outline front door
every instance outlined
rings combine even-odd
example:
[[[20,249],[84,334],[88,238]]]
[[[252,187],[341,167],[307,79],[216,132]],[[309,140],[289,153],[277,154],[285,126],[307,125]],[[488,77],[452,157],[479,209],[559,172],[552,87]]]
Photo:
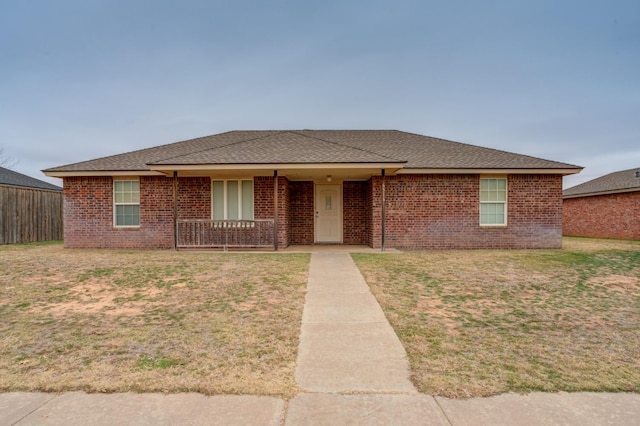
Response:
[[[315,187],[315,239],[317,243],[342,243],[342,211],[341,188],[341,184],[317,184]]]

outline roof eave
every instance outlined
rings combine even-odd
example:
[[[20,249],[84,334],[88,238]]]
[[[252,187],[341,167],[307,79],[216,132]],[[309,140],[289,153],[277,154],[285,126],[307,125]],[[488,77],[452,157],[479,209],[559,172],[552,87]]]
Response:
[[[617,194],[635,192],[640,192],[640,187],[635,187],[633,188],[628,188],[613,190],[593,192],[564,195],[563,194],[563,199],[577,198],[586,197]]]
[[[156,171],[152,171],[148,170],[98,170],[76,171],[54,171],[44,170],[43,172],[46,176],[60,178],[69,177],[92,176],[161,176],[165,174]]]
[[[373,168],[391,170],[399,170],[407,163],[405,162],[342,163],[337,163],[325,162],[323,163],[262,163],[256,164],[252,163],[234,164],[169,164],[165,165],[153,164],[148,165],[150,170],[165,174],[175,171],[208,171],[212,172],[219,171],[242,170],[280,170],[284,171],[289,170],[297,170],[306,169],[310,170],[333,169],[369,169]]]
[[[175,171],[197,171],[208,172],[240,170],[248,171],[253,170],[323,170],[328,168],[337,170],[356,169],[384,169],[391,173],[404,174],[550,174],[569,175],[579,173],[583,168],[556,168],[552,169],[542,168],[531,169],[519,168],[405,168],[406,162],[380,162],[376,163],[285,163],[237,164],[169,164],[165,165],[149,164],[146,170],[89,170],[81,171],[77,170],[69,171],[44,170],[43,172],[46,176],[60,178],[86,176],[155,176],[170,175]]]
[[[404,168],[396,173],[401,174],[545,174],[562,175],[564,176],[579,173],[583,168]]]

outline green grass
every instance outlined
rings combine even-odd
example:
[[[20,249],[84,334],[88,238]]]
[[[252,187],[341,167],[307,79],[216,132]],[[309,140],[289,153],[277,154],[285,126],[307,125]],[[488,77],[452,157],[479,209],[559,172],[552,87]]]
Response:
[[[291,397],[298,392],[294,374],[309,259],[309,255],[299,254],[88,250],[65,250],[60,243],[0,246],[0,365],[0,391],[59,391],[82,390],[93,392],[200,392],[206,394],[252,394]]]
[[[565,239],[565,250],[530,251],[440,251],[412,252],[386,256],[359,254],[353,256],[407,350],[412,369],[413,381],[421,392],[452,397],[483,396],[512,391],[623,391],[640,392],[640,243],[608,240]]]

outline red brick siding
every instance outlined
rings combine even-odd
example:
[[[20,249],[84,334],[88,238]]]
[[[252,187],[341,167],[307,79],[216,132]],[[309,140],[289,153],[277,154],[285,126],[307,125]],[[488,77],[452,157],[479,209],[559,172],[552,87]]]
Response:
[[[113,223],[113,179],[109,177],[69,177],[64,179],[64,242],[66,248],[172,248],[174,243],[173,236],[173,179],[162,177],[140,177],[140,228],[114,228]]]
[[[180,177],[178,181],[178,217],[181,219],[211,219],[212,215],[211,211],[212,205],[211,177],[194,177],[184,178]]]
[[[605,238],[630,239],[640,240],[640,191],[633,192],[564,199],[563,205],[563,235]]]
[[[288,225],[290,208],[290,190],[289,181],[284,177],[279,177],[278,180],[278,243],[280,247],[286,247],[290,244],[289,233],[289,223]]]
[[[561,246],[562,220],[561,177],[544,175],[509,175],[508,226],[498,228],[479,227],[479,175],[404,175],[386,178],[386,246],[411,249],[432,248],[557,248]],[[173,248],[173,179],[164,177],[141,177],[141,227],[133,229],[113,227],[113,180],[109,177],[65,177],[65,247],[144,248]],[[368,244],[374,247],[381,247],[381,177],[374,177],[368,182],[345,182],[343,189],[344,242],[348,244]],[[312,182],[289,182],[285,177],[278,177],[279,203],[278,237],[281,248],[291,244],[308,244],[313,242],[314,188]],[[209,219],[211,214],[211,178],[179,178],[179,217]],[[255,177],[254,182],[254,210],[256,219],[273,219],[273,177]]]
[[[371,247],[381,247],[380,232],[380,217],[381,212],[380,207],[380,203],[375,203],[374,200],[379,200],[380,188],[380,180],[372,177],[367,183],[366,206],[365,205],[366,217],[366,222],[367,236],[366,243]]]
[[[343,183],[343,243],[359,245],[368,244],[368,224],[367,195],[369,188],[368,182],[351,182],[347,181]]]
[[[560,248],[562,231],[561,176],[549,175],[509,175],[508,180],[508,224],[504,227],[480,227],[479,222],[479,175],[400,175],[386,178],[386,247],[417,249],[529,248]],[[371,244],[375,247],[381,247],[381,177],[373,177],[371,181],[372,196],[371,205]]]
[[[290,240],[290,244],[299,245],[308,245],[314,243],[314,183],[311,181],[295,181],[289,183],[290,189],[289,231]]]
[[[254,215],[255,219],[274,219],[274,189],[272,177],[254,177]],[[288,218],[290,201],[289,198],[289,183],[287,179],[283,177],[278,177],[278,241],[279,247],[285,247],[289,245],[289,231],[287,222]]]
[[[506,248],[562,248],[562,177],[558,175],[510,175],[508,179],[509,190],[508,197],[508,233],[504,236],[502,245]]]
[[[273,197],[274,192],[273,185],[273,177],[254,177],[254,219],[274,219],[274,213],[273,206],[274,208]]]

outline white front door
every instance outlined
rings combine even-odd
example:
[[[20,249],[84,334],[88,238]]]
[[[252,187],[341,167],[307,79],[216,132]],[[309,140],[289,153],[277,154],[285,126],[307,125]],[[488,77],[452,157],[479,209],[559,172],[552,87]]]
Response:
[[[342,211],[341,188],[341,184],[317,184],[315,187],[315,211],[316,215],[315,226],[315,239],[317,243],[342,243]]]

